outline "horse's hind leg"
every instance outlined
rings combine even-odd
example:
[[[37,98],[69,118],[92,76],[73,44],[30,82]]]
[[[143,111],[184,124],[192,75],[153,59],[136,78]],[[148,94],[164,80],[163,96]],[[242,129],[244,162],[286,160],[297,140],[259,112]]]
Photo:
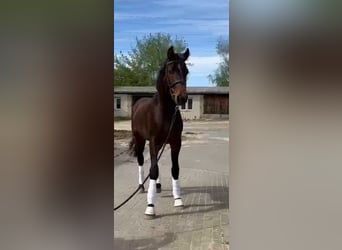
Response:
[[[178,160],[179,154],[181,147],[181,142],[176,142],[178,143],[174,143],[170,144],[171,148],[171,152],[172,168],[171,170],[172,174],[172,183],[174,202],[174,206],[177,207],[183,206],[183,203],[181,198],[179,180],[179,165]]]
[[[143,154],[146,140],[137,136],[135,138],[136,140],[135,151],[137,158],[139,172],[138,170],[138,178],[140,190],[141,194],[142,193],[145,191],[143,183],[145,177],[144,176],[144,170],[143,166],[144,162],[144,156]]]

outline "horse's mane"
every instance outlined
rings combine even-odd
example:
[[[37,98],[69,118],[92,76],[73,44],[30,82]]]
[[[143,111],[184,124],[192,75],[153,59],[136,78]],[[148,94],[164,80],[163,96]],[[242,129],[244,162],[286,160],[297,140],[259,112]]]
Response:
[[[152,100],[155,105],[159,104],[159,93],[157,92],[153,95]]]
[[[156,85],[157,90],[158,88],[162,83],[163,85],[164,76],[165,78],[166,68],[166,60],[163,64],[163,65],[159,71],[157,78]]]

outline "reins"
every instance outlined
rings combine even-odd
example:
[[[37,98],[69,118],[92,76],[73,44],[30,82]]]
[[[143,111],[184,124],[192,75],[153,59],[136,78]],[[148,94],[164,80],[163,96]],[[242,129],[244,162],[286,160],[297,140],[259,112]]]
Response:
[[[171,123],[169,129],[167,136],[164,142],[160,153],[158,157],[157,158],[157,164],[164,150],[170,135],[176,118],[177,112],[179,109],[179,108],[176,104],[175,108],[175,111],[172,117]],[[137,189],[123,202],[119,205],[114,208],[113,210],[115,211],[121,207],[129,201],[139,190],[141,188],[140,185],[139,185]],[[150,176],[150,173],[144,180],[142,184],[143,186],[144,184]]]

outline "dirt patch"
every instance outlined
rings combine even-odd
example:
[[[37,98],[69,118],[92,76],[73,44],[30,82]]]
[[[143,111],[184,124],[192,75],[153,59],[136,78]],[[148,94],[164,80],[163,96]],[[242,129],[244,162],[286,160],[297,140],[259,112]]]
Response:
[[[197,133],[188,131],[183,134],[186,134],[193,135],[198,134],[200,133]]]
[[[200,136],[201,136],[202,133],[200,132],[195,132],[185,131],[187,132],[183,132],[182,139],[183,140],[192,140],[196,139]]]
[[[132,135],[131,131],[123,130],[114,130],[114,138],[115,140],[130,139]]]

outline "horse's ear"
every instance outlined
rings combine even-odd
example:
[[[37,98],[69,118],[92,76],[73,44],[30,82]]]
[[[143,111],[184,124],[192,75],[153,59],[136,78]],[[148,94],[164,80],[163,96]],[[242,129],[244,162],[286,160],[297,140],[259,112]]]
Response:
[[[167,52],[167,56],[169,60],[174,60],[175,56],[173,45],[172,47],[171,45]]]
[[[185,62],[188,58],[190,54],[189,49],[190,48],[187,48],[183,55],[183,56]]]

